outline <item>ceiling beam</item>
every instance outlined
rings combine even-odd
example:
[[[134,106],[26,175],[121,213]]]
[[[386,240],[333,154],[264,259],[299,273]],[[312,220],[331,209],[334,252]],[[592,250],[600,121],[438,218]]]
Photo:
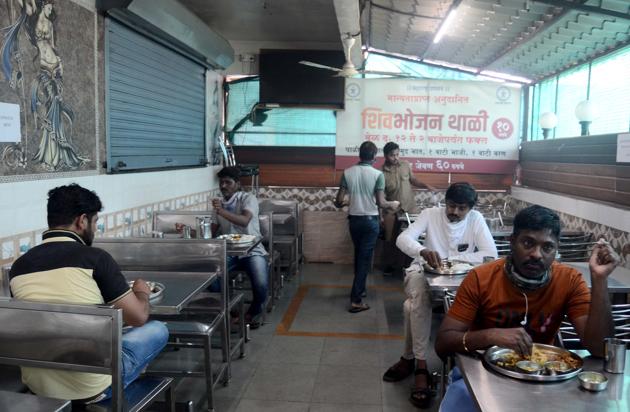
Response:
[[[362,43],[360,23],[360,15],[359,0],[334,0],[334,7],[337,18],[339,30],[341,36],[340,41],[349,33],[356,40],[355,47],[352,48],[350,57],[355,67],[359,68],[363,67],[363,54],[361,48]]]
[[[439,16],[432,16],[415,14],[410,12],[401,11],[377,4],[370,0],[370,4],[375,8],[391,12],[393,13],[405,15],[418,18],[433,19],[440,20],[443,18]]]
[[[593,13],[614,17],[624,19],[630,20],[630,11],[626,12],[626,13],[604,8],[600,7],[587,5],[565,0],[531,0],[538,3],[548,4],[553,6]]]

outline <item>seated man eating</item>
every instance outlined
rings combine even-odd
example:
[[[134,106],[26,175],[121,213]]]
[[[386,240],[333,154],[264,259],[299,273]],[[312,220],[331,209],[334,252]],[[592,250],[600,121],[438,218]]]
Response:
[[[161,352],[168,340],[168,328],[160,321],[148,321],[150,288],[144,280],[138,279],[130,287],[113,258],[106,252],[92,246],[98,214],[102,209],[101,201],[95,193],[75,184],[53,188],[48,194],[47,216],[49,229],[42,236],[42,242],[15,261],[10,270],[10,287],[12,295],[18,299],[51,303],[70,304],[111,305],[122,310],[124,323],[134,327],[122,333],[122,380],[124,389],[138,377],[145,367]],[[111,376],[101,374],[22,367],[22,379],[32,392],[38,395],[69,400],[77,400],[81,403],[93,403],[111,397]]]
[[[227,234],[249,234],[260,238],[261,234],[258,216],[259,212],[258,201],[254,195],[241,191],[240,180],[240,170],[236,167],[225,167],[218,172],[220,190],[224,199],[213,199],[212,204],[217,216],[217,222],[213,227],[214,235]],[[252,287],[253,300],[245,316],[245,321],[250,324],[251,330],[260,327],[260,317],[267,297],[269,278],[267,256],[267,252],[262,244],[258,244],[245,256],[228,256],[228,270],[244,270],[249,277]]]
[[[557,252],[560,232],[560,221],[558,215],[545,207],[534,205],[522,210],[516,215],[511,240],[511,254],[507,257],[478,267],[469,272],[457,292],[455,301],[445,318],[438,332],[435,348],[439,356],[443,358],[456,352],[465,353],[495,345],[511,349],[522,354],[530,354],[533,343],[552,344],[562,321],[566,315],[573,325],[583,345],[595,356],[602,356],[604,338],[613,336],[614,332],[607,282],[609,276],[619,261],[619,257],[603,239],[595,245],[589,260],[589,265],[592,287],[590,292],[581,274],[577,270],[554,261]],[[477,411],[476,407],[457,368],[451,374],[451,382],[442,403],[440,411]]]
[[[432,307],[429,287],[424,274],[423,263],[435,268],[440,267],[442,258],[465,261],[474,264],[482,263],[484,257],[497,258],[497,250],[491,234],[481,213],[473,209],[477,201],[477,194],[473,186],[465,182],[451,184],[445,194],[446,207],[424,209],[417,220],[412,224],[398,237],[396,244],[403,252],[415,260],[406,271],[404,282],[407,297],[403,306],[405,318],[405,348],[401,359],[384,373],[383,380],[390,382],[400,381],[415,372],[415,382],[409,398],[412,404],[420,408],[429,408],[432,394],[430,373],[427,369],[426,352],[429,346],[431,330]],[[425,241],[423,246],[417,239],[425,233]]]

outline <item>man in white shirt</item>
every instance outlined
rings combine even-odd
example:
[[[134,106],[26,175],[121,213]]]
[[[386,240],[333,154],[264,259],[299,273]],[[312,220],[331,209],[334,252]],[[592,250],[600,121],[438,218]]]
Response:
[[[426,351],[429,344],[431,329],[432,307],[429,287],[424,276],[423,263],[435,268],[439,267],[443,258],[465,261],[475,265],[482,263],[485,257],[497,258],[497,250],[491,234],[482,215],[478,211],[472,210],[477,201],[476,191],[468,182],[453,183],[448,189],[445,196],[446,207],[433,208],[423,210],[418,219],[405,230],[397,239],[396,244],[398,248],[414,260],[406,272],[404,283],[407,298],[404,303],[405,321],[405,352],[399,361],[387,370],[383,377],[385,381],[392,382],[402,380],[415,371],[415,383],[411,393],[410,401],[417,407],[428,408],[432,396],[430,375],[426,363]],[[418,242],[418,237],[425,235],[424,246]]]

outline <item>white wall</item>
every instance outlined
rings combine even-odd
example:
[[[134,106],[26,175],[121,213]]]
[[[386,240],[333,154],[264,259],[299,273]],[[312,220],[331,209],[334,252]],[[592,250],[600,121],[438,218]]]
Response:
[[[218,187],[216,177],[217,167],[198,168],[153,172],[110,175],[100,175],[9,183],[0,183],[0,237],[6,237],[47,227],[46,212],[47,192],[54,187],[75,182],[97,193],[105,207],[103,213],[111,213],[116,211],[189,194],[208,191]]]

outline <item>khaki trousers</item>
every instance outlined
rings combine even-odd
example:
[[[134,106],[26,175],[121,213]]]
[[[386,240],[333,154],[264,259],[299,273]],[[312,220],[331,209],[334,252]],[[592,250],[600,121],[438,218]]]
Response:
[[[423,267],[415,262],[405,270],[404,288],[407,298],[404,303],[405,343],[403,358],[408,359],[417,359],[426,360],[426,353],[430,342],[432,311],[431,298],[429,286],[425,278]]]

